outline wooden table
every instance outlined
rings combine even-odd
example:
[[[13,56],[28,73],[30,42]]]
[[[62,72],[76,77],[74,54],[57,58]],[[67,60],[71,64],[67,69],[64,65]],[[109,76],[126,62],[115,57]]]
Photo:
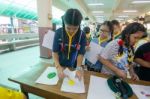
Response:
[[[90,79],[90,75],[95,75],[100,77],[109,78],[107,77],[109,76],[105,75],[98,73],[89,71],[85,71],[84,74],[84,80],[86,93],[82,94],[65,93],[65,92],[60,91],[62,82],[63,80],[61,79],[59,80],[57,85],[52,85],[54,86],[39,84],[35,83],[35,82],[37,79],[41,74],[48,66],[53,66],[47,63],[40,63],[34,66],[28,71],[23,74],[16,77],[13,77],[9,78],[9,80],[17,83],[20,84],[22,92],[28,97],[28,93],[32,93],[39,96],[43,97],[47,99],[86,99],[87,97],[88,90]],[[141,81],[135,82],[130,80],[126,80],[130,83],[146,85],[150,85],[150,82]],[[134,95],[129,99],[136,99],[138,98]]]

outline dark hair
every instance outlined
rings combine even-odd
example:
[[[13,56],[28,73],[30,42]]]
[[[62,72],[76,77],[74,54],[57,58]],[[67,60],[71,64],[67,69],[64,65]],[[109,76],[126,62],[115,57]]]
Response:
[[[109,21],[103,21],[105,22],[101,24],[104,25],[108,26],[110,32],[111,38],[109,41],[113,40],[113,26],[111,22]]]
[[[65,24],[71,25],[78,26],[80,25],[83,18],[82,15],[78,9],[74,9],[70,8],[72,9],[68,9],[62,18]]]
[[[111,21],[112,25],[120,25],[119,21],[117,20],[113,20]]]
[[[90,32],[90,28],[87,26],[83,28],[83,32],[87,34],[91,33]]]
[[[145,21],[145,18],[143,17],[138,18],[139,21]]]
[[[80,26],[82,18],[82,16],[79,10],[78,9],[74,9],[70,8],[72,9],[68,9],[64,15],[62,17],[62,21],[63,29],[62,33],[66,32],[65,31],[65,24],[77,26],[79,25],[79,30],[78,28],[77,34],[79,34],[81,30]],[[62,35],[64,35],[63,33]]]
[[[126,28],[125,26],[125,28],[121,33],[121,38],[125,43],[128,48],[129,45],[129,41],[130,43],[129,38],[130,35],[135,33],[139,31],[144,32],[146,32],[146,28],[141,24],[137,22],[133,22],[135,23],[130,23],[129,26],[128,24]],[[128,38],[127,39],[127,37],[128,37]]]
[[[132,54],[134,55],[134,51],[133,46],[130,46],[129,42],[130,44],[130,39],[129,39],[131,34],[133,34],[139,31],[146,33],[144,32],[146,32],[146,28],[141,24],[136,22],[132,23],[131,22],[128,26],[127,24],[127,28],[126,26],[125,28],[121,33],[121,38],[123,41],[125,45],[128,49],[128,54],[129,53],[133,53]],[[123,46],[120,46],[118,52],[119,55],[122,55],[123,53]],[[129,54],[128,55],[128,58],[132,57],[130,56],[129,55]],[[132,63],[128,61],[129,65],[130,64]]]
[[[97,24],[96,28],[96,32],[100,32],[99,31],[101,24]]]

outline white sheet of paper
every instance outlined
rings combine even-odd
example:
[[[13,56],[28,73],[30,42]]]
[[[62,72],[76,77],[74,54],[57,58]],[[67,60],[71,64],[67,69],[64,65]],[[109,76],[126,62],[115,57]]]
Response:
[[[44,35],[44,36],[42,44],[42,46],[47,48],[52,49],[53,43],[55,32],[54,32],[50,30]]]
[[[147,94],[149,94],[150,96],[150,86],[139,85],[131,84],[129,85],[131,86],[133,91],[136,95],[138,98],[139,99],[150,99],[150,97],[146,97],[146,95],[144,95]],[[146,94],[144,94],[140,93],[143,92],[144,92],[144,93]]]
[[[67,77],[65,77],[62,84],[61,89],[61,91],[72,93],[85,93],[85,89],[83,77],[81,81],[78,80],[78,78],[75,78],[75,72],[77,71],[70,71],[67,67],[64,71],[65,75],[69,76]],[[70,83],[68,83],[70,79],[74,81],[76,83],[72,86],[68,84]]]
[[[50,67],[46,68],[46,69],[35,82],[37,83],[49,85],[56,85],[59,79],[58,74],[57,76],[57,71],[55,67]],[[56,73],[56,76],[54,78],[50,79],[47,77],[49,73],[51,73],[54,72]]]
[[[93,42],[90,42],[90,43],[89,47],[90,45],[90,49],[88,52],[87,50],[84,57],[92,63],[95,64],[96,63],[98,54],[100,54],[103,48],[104,47],[102,47],[99,45]]]
[[[90,83],[88,93],[87,99],[115,99],[114,93],[112,92],[107,83],[107,79],[104,78],[91,75],[90,78]]]

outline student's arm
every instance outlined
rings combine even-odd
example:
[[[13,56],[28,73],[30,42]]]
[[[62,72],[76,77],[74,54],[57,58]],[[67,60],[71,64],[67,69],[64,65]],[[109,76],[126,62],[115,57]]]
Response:
[[[143,60],[144,55],[143,57],[144,53],[145,48],[144,50],[145,46],[146,45],[142,45],[136,50],[134,58],[134,61],[144,67],[150,68],[150,62]]]
[[[56,68],[58,67],[62,67],[61,66],[59,62],[59,57],[57,52],[52,52],[52,57],[53,57]]]
[[[125,78],[127,77],[126,73],[123,72],[123,71],[119,69],[108,60],[103,58],[100,56],[98,57],[100,58],[98,58],[101,63],[106,66],[110,69],[116,74],[122,78],[126,79]]]
[[[83,68],[81,67],[83,59],[83,55],[79,54],[77,58],[77,63],[76,72],[76,76],[80,81],[83,75]]]
[[[58,52],[60,51],[59,44],[59,39],[61,35],[59,29],[58,31],[56,30],[53,43],[53,49],[52,56],[54,60],[54,61],[58,74],[59,77],[62,78],[65,76],[63,72],[63,67],[60,65]]]
[[[150,68],[150,62],[148,62],[140,58],[135,58],[134,61],[144,67]]]
[[[81,66],[82,65],[83,57],[86,51],[85,49],[86,45],[86,37],[84,33],[83,33],[81,37],[80,46],[80,48],[78,52],[77,61],[77,66]]]
[[[131,78],[131,79],[135,81],[135,80],[139,80],[139,78],[135,72],[134,73],[133,65],[129,66],[130,68],[129,67],[129,71]]]
[[[63,72],[64,68],[60,65],[59,61],[59,57],[57,52],[52,52],[52,54],[54,61],[56,69],[57,69],[58,75],[60,78],[64,78],[65,76],[65,74]]]
[[[54,60],[55,66],[57,67],[58,66],[59,67],[60,66],[58,53],[60,50],[59,45],[59,41],[60,35],[59,30],[56,30],[54,37],[53,45],[52,52],[53,50],[52,55],[52,56]]]
[[[136,51],[135,54],[134,61],[144,67],[150,68],[150,62],[143,60],[143,57],[145,56],[143,56],[145,52],[145,49],[144,49],[146,45],[144,45],[140,46]]]
[[[83,59],[83,55],[81,54],[79,54],[77,58],[77,66],[81,66],[82,64]]]
[[[80,81],[83,75],[83,71],[81,65],[82,65],[83,57],[85,53],[86,39],[85,34],[83,34],[81,38],[80,45],[80,47],[77,58],[77,64],[76,71],[77,69],[76,73],[76,77],[80,78],[79,79]]]
[[[99,61],[105,66],[114,72],[114,73],[123,78],[126,78],[127,77],[125,72],[124,72],[121,70],[117,68],[118,67],[114,65],[110,60],[114,60],[112,59],[115,58],[115,57],[118,53],[119,46],[116,40],[112,41],[108,43],[110,44],[105,45],[107,46],[102,50],[102,52],[98,58]]]

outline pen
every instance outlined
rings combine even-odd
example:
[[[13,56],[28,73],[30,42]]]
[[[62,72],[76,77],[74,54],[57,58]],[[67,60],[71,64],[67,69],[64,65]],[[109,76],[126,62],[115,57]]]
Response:
[[[145,94],[146,97],[150,97],[150,94]]]
[[[146,94],[145,92],[141,91],[141,94],[145,95],[146,97],[150,97],[150,94]]]

